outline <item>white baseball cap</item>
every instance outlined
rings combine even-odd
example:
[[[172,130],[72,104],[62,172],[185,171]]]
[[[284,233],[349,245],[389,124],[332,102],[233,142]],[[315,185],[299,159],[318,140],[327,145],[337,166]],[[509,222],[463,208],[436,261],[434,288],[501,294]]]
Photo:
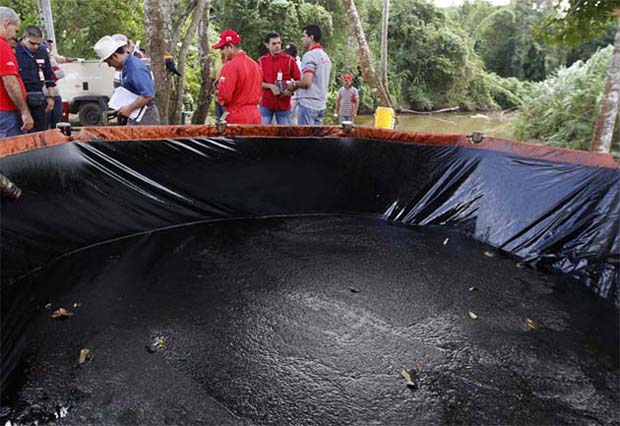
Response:
[[[115,53],[117,49],[125,45],[127,41],[116,40],[110,36],[104,36],[95,44],[94,49],[101,62],[102,62],[109,58],[113,54]]]

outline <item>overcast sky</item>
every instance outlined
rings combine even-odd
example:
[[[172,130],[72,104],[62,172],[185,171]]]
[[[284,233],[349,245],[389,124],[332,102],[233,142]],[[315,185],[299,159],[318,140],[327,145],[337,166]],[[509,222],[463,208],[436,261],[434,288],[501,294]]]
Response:
[[[436,5],[440,7],[443,7],[461,5],[463,2],[463,0],[433,0]],[[509,0],[486,0],[493,4],[500,5],[507,5],[509,2]]]

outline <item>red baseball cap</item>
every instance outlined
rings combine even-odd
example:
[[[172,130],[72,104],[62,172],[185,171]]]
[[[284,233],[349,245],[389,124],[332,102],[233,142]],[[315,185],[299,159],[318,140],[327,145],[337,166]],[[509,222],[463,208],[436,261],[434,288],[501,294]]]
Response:
[[[352,81],[352,75],[350,74],[344,74],[343,77],[344,80],[347,81]]]
[[[217,44],[210,46],[214,49],[220,49],[228,44],[240,44],[241,40],[240,36],[235,31],[231,29],[227,29],[227,30],[221,33],[219,37],[219,41]]]

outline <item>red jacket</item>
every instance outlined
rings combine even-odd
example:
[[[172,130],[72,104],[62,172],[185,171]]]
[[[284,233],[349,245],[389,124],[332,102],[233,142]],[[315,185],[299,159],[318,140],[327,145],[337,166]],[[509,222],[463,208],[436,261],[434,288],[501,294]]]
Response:
[[[263,82],[271,84],[275,84],[277,79],[277,74],[281,71],[284,88],[286,88],[286,82],[292,79],[297,80],[301,80],[301,74],[296,62],[295,58],[289,55],[284,52],[280,52],[277,56],[273,56],[269,53],[259,58],[258,63],[263,72]],[[282,111],[290,110],[291,106],[291,96],[275,96],[270,89],[263,89],[261,101],[260,105],[271,110]]]
[[[227,122],[233,124],[260,124],[261,120],[258,108],[262,87],[262,73],[260,68],[256,62],[247,56],[245,52],[240,51],[229,61],[225,63],[222,69],[218,85],[218,101],[225,109],[229,114],[226,119]]]

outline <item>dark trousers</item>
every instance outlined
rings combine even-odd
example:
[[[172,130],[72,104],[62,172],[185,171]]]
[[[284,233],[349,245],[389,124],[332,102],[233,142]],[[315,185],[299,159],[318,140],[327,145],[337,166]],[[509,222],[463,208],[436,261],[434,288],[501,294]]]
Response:
[[[60,96],[56,96],[54,100],[54,109],[48,113],[49,128],[53,129],[56,128],[56,124],[62,120],[62,116],[63,110],[62,105],[62,101]]]
[[[225,111],[225,108],[216,101],[215,104],[215,110],[216,120],[219,120]]]
[[[32,116],[33,117],[34,125],[30,133],[44,131],[48,130],[49,128],[48,114],[46,110],[46,105],[34,107],[30,106],[29,108]]]

